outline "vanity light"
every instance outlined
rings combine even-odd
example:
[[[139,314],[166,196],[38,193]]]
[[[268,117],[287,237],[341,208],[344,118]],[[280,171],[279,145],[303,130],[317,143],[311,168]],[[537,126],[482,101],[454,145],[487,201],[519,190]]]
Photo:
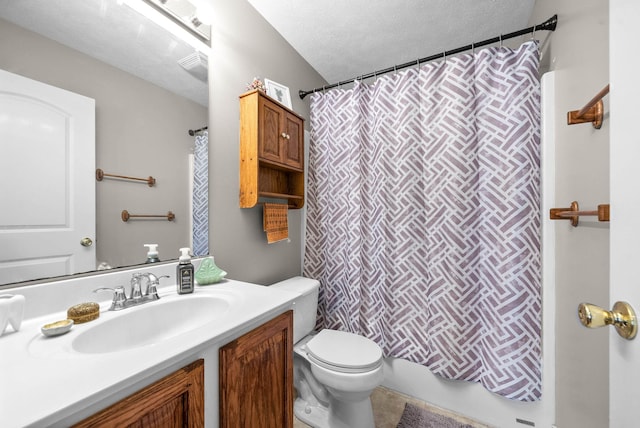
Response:
[[[194,15],[193,15],[190,20],[193,25],[193,26],[198,27],[201,25],[202,25],[202,22],[199,20],[198,16]]]
[[[202,24],[208,26],[209,35],[210,39],[210,27],[212,23],[213,13],[209,4],[204,0],[193,0],[196,6],[196,11],[194,15]]]
[[[194,15],[196,8],[192,3],[187,0],[121,0],[125,4],[182,40],[201,52],[208,55],[210,48],[209,44],[210,36],[210,26],[205,24],[200,15]],[[200,25],[196,25],[193,21],[197,21]]]
[[[210,38],[210,7],[205,0],[143,0],[152,6],[160,9],[160,12],[167,14],[172,18],[178,20],[178,23],[186,26],[188,30],[196,33],[196,36],[209,42]]]

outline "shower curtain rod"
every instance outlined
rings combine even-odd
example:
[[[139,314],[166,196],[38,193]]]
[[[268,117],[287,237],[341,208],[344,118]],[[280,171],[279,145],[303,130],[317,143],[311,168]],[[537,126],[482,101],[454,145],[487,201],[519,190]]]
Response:
[[[195,136],[196,133],[203,131],[208,129],[208,126],[206,126],[199,129],[194,130],[190,129],[188,130],[188,134],[191,136]]]
[[[309,91],[299,90],[299,95],[300,99],[304,99],[307,95],[328,89],[355,82],[357,80],[364,80],[373,77],[402,69],[448,56],[457,54],[465,51],[499,42],[537,31],[555,31],[557,23],[557,13],[541,24],[503,35],[482,41],[473,43],[468,45],[416,60],[359,76],[343,81],[321,87],[315,88]]]

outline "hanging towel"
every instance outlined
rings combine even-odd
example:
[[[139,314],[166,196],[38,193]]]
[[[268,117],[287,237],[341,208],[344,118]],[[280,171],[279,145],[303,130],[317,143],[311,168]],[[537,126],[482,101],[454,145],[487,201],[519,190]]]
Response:
[[[267,241],[269,244],[283,240],[288,239],[288,205],[279,203],[263,203],[264,210],[263,213],[263,226],[267,236]]]

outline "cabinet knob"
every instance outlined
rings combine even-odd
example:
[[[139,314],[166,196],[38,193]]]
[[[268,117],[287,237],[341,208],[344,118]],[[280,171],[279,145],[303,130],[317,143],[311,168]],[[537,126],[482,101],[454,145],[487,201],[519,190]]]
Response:
[[[290,135],[284,132],[282,132],[281,135],[281,137],[285,139],[290,140]]]

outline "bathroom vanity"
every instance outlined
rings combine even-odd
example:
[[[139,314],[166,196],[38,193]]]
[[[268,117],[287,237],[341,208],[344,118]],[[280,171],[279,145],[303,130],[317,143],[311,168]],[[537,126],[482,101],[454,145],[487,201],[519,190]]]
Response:
[[[237,426],[260,415],[267,415],[268,420],[281,427],[292,426],[292,316],[290,310],[296,293],[232,280],[209,286],[198,286],[193,294],[177,295],[173,277],[159,288],[160,300],[120,311],[109,311],[109,293],[95,295],[92,290],[99,287],[127,284],[133,272],[152,271],[157,275],[170,274],[175,270],[175,263],[161,266],[4,290],[3,293],[24,294],[27,302],[25,318],[19,331],[8,330],[0,339],[0,415],[5,426],[88,426],[113,425],[113,421],[179,421],[184,415],[190,420],[188,426]],[[95,301],[100,298],[101,313],[97,320],[73,326],[68,333],[55,337],[46,337],[40,333],[40,326],[66,317],[66,307],[85,301]]]
[[[73,426],[75,428],[126,426],[185,427],[204,427],[204,361],[200,359],[158,381],[101,411]]]

